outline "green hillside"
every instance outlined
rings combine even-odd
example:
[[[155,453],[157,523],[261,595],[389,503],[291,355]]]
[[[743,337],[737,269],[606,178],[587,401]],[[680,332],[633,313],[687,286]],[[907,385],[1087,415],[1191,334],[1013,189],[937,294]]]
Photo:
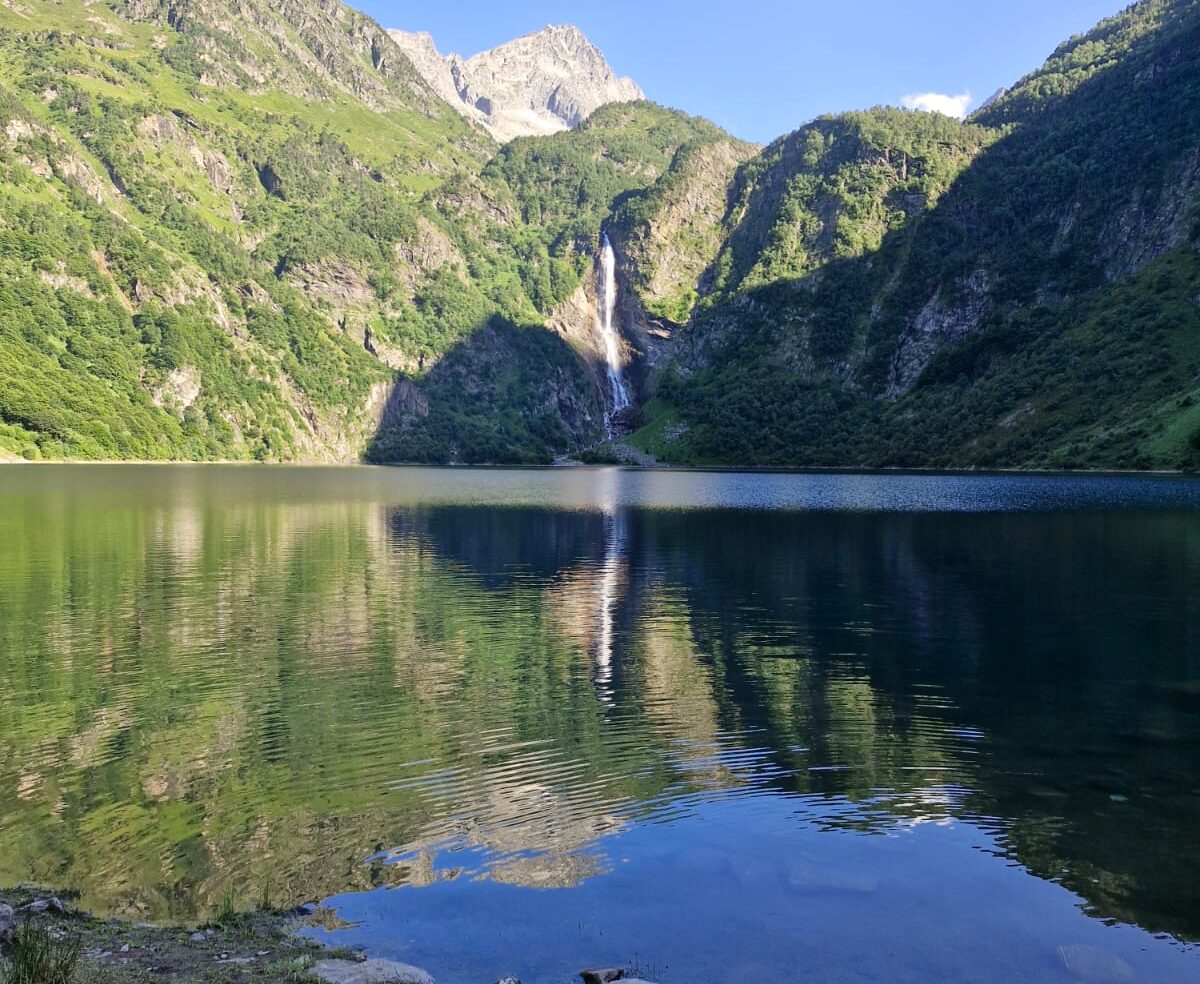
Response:
[[[667,461],[773,465],[1190,468],[1200,465],[1200,268],[1200,1],[1147,0],[1063,46],[1036,72],[968,121],[885,108],[819,119],[764,149],[738,142],[710,123],[646,103],[605,106],[575,131],[498,145],[440,101],[388,35],[370,19],[338,3],[289,0],[268,7],[198,0],[181,7],[151,0],[32,0],[0,9],[0,458],[526,462],[587,453],[604,439],[606,387],[594,336],[594,261],[602,229],[618,251],[622,322],[640,414],[630,443]]]
[[[783,464],[896,466],[1174,468],[1200,465],[1200,267],[1196,249],[1200,236],[1200,4],[1153,2],[1139,5],[1060,49],[1044,69],[966,124],[888,109],[818,121],[775,145],[739,172],[728,243],[717,265],[713,291],[694,315],[651,425],[634,440],[674,460]]]

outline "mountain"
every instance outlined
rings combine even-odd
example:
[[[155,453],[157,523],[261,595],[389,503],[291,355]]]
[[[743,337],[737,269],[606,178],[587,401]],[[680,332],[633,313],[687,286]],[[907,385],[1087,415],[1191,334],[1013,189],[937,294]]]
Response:
[[[641,102],[595,115],[572,133],[580,143],[543,157],[516,142],[504,151],[441,100],[390,36],[371,20],[334,0],[285,0],[271,7],[234,0],[119,0],[109,6],[31,0],[0,7],[0,453],[7,457],[310,460],[544,461],[594,445],[604,434],[604,398],[594,357],[547,324],[590,279],[598,228],[615,198],[651,183],[682,145],[717,128]],[[564,170],[555,201],[539,202],[539,174],[548,166]]]
[[[634,444],[674,461],[867,466],[1109,468],[1195,467],[1200,461],[1200,5],[1192,0],[1146,0],[1062,46],[1045,66],[964,123],[883,109],[819,120],[778,142],[738,170],[725,219],[723,250],[703,278],[702,296],[683,324],[675,356]]]
[[[433,89],[467,118],[479,123],[501,143],[522,136],[548,135],[576,127],[604,104],[644,100],[642,90],[630,79],[617,77],[600,51],[574,26],[552,26],[466,59],[457,55],[441,56],[431,35],[393,30],[389,32]]]
[[[464,62],[488,111],[464,110],[452,69],[453,99],[432,41],[395,37],[337,0],[174,0],[25,0],[0,6],[0,457],[549,463],[556,458],[638,454],[678,463],[925,467],[1200,468],[1200,0],[1145,0],[1059,48],[1041,68],[965,120],[887,108],[820,118],[764,148],[742,143],[709,122],[642,101],[598,102],[612,75],[573,29],[554,29]],[[614,420],[598,288],[602,235],[615,250],[617,350],[635,406]],[[558,132],[498,142],[484,127],[540,107]]]

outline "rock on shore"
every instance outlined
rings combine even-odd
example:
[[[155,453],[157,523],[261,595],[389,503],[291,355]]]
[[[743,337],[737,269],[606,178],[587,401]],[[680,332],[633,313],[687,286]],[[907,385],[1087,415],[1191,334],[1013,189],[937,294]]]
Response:
[[[411,965],[383,959],[369,959],[361,962],[342,960],[323,960],[313,966],[311,973],[327,984],[435,984],[434,978],[427,972]]]

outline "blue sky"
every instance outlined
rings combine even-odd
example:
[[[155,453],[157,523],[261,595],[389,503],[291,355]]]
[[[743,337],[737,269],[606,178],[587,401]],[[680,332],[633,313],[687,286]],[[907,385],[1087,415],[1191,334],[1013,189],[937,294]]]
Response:
[[[745,139],[768,141],[821,114],[882,104],[901,104],[905,97],[930,92],[958,98],[970,92],[972,106],[1039,65],[1058,43],[1126,7],[1124,0],[792,0],[604,0],[567,4],[545,0],[349,0],[388,27],[430,31],[443,51],[468,55],[553,23],[575,23],[604,51],[619,74],[632,76],[654,101],[705,116]]]

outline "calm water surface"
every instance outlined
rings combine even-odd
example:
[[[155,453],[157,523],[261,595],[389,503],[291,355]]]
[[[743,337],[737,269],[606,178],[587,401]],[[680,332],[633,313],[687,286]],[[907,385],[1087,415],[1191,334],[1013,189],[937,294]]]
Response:
[[[1200,983],[1200,483],[1174,479],[788,475],[99,466],[0,467],[0,883],[34,880],[80,888],[89,907],[149,919],[198,919],[232,889],[244,903],[328,898],[353,925],[326,938],[429,967],[443,984],[483,984],[515,972],[528,984],[558,984],[581,965],[635,962],[663,984],[861,984]]]

